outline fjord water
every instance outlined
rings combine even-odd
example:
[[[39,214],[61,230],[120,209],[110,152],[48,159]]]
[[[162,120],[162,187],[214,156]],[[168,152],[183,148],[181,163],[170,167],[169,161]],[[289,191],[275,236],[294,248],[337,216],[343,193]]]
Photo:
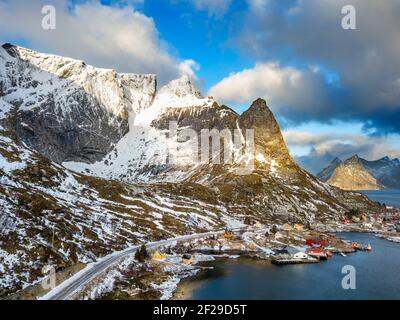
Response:
[[[393,206],[400,207],[400,190],[398,189],[387,189],[383,190],[379,190],[359,191],[369,197],[372,200],[377,201],[381,203],[385,203],[387,205]]]
[[[191,299],[318,299],[337,299],[341,300],[358,299],[400,299],[400,244],[380,239],[371,234],[351,233],[341,233],[337,236],[349,240],[355,240],[365,244],[370,242],[373,247],[373,252],[356,252],[346,256],[336,255],[329,261],[325,261],[317,264],[311,264],[276,266],[268,263],[242,259],[211,262],[215,269],[206,271],[195,279]],[[347,265],[355,266],[356,273],[356,290],[344,290],[341,284],[343,277],[342,268]]]

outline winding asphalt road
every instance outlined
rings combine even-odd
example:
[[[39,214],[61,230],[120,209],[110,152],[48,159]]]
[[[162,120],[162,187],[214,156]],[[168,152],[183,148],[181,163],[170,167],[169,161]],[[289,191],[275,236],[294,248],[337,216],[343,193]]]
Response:
[[[74,275],[39,299],[42,300],[67,300],[69,299],[87,284],[97,276],[103,272],[109,267],[123,258],[135,253],[139,248],[141,246],[134,246],[119,252],[114,253],[104,257]],[[177,241],[182,241],[198,239],[221,234],[225,231],[223,230],[216,231],[199,234],[187,235],[151,243],[145,246],[148,249],[155,249],[155,248],[171,244]],[[240,229],[235,229],[236,231]]]

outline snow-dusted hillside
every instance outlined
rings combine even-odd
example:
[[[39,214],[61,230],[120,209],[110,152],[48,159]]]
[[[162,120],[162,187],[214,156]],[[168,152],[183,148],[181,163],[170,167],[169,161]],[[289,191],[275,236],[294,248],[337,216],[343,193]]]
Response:
[[[184,179],[188,174],[187,170],[176,171],[173,173],[161,174],[165,171],[170,171],[168,166],[170,151],[179,148],[180,156],[175,163],[184,167],[197,165],[194,161],[190,161],[192,150],[190,143],[181,143],[169,136],[169,127],[160,129],[152,124],[171,110],[175,109],[191,111],[197,108],[211,108],[216,102],[211,98],[203,98],[187,76],[182,77],[172,81],[157,91],[153,103],[139,112],[131,111],[129,131],[103,159],[92,164],[80,162],[64,162],[63,165],[75,171],[87,173],[105,178],[121,179],[127,182],[174,182]]]
[[[41,268],[49,262],[55,263],[60,269],[81,262],[90,262],[108,253],[125,248],[130,245],[146,242],[150,240],[160,239],[217,229],[231,219],[226,208],[216,195],[200,186],[192,185],[132,185],[80,175],[69,171],[59,165],[13,141],[5,130],[0,130],[0,205],[2,209],[0,216],[0,297],[34,282],[43,276]]]

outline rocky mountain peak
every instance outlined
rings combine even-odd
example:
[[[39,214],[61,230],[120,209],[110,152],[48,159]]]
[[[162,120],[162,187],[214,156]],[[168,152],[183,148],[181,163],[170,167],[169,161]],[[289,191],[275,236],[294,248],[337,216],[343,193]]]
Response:
[[[179,78],[170,82],[162,87],[156,94],[155,98],[151,106],[137,115],[134,124],[140,126],[148,126],[161,115],[169,109],[176,108],[194,108],[209,106],[213,105],[216,102],[211,98],[203,98],[199,90],[195,86],[192,81],[187,75],[184,75]]]
[[[362,164],[359,157],[354,156],[341,164],[335,169],[330,177],[327,182],[332,185],[340,188],[346,190],[378,190],[384,188],[366,169]]]
[[[200,92],[194,85],[188,75],[184,75],[179,78],[174,80],[173,80],[161,88],[159,92],[159,95],[165,95],[174,96],[180,98],[191,96],[199,99],[203,99],[203,98]]]
[[[397,166],[399,162],[399,160],[395,158],[391,159],[389,156],[385,156],[380,159],[376,160],[376,162],[378,162],[382,164],[383,165],[393,166]]]
[[[275,131],[280,130],[279,125],[278,125],[274,116],[267,104],[265,100],[261,98],[257,98],[251,105],[248,110],[243,113],[241,117],[243,123],[251,123],[251,127],[267,128],[272,129]]]
[[[340,164],[342,161],[340,158],[336,157],[331,161],[331,164]]]
[[[103,158],[111,149],[128,131],[128,115],[139,111],[149,106],[154,101],[156,80],[154,75],[119,74],[115,70],[98,68],[88,65],[82,61],[54,55],[45,54],[6,43],[0,49],[0,101],[8,106],[7,113],[0,112],[0,124],[13,133],[28,146],[59,163],[70,160],[82,161],[91,163]]]
[[[348,177],[352,176],[354,181],[361,172],[363,173],[358,177],[365,180],[367,176],[370,184],[364,184],[364,187],[379,189],[383,187],[396,189],[400,187],[400,181],[399,177],[400,167],[400,163],[398,159],[391,159],[388,155],[377,160],[371,161],[362,158],[357,155],[354,155],[343,162],[334,163],[335,160],[331,162],[328,166],[317,175],[318,178],[329,183],[332,183],[336,170],[344,172],[344,170],[339,167],[346,167]],[[360,185],[356,185],[356,181],[354,183],[355,186],[360,190]],[[343,180],[345,180],[345,174],[343,174]],[[336,180],[339,175],[336,174]],[[338,183],[335,185],[341,187]]]
[[[244,129],[253,129],[254,131],[256,166],[262,169],[269,169],[279,167],[287,169],[295,167],[295,164],[289,153],[284,140],[278,123],[264,99],[258,98],[251,104],[250,108],[243,113],[240,117],[240,127]]]
[[[16,46],[10,43],[6,43],[2,45],[1,48],[3,48],[10,56],[14,57],[16,56],[15,49],[16,51]]]
[[[345,161],[345,163],[359,163],[360,161],[360,157],[356,154],[354,155]]]

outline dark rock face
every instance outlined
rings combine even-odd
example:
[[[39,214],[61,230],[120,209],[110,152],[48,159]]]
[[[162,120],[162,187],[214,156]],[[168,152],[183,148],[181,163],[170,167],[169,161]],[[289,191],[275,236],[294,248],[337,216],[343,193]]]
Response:
[[[385,157],[374,161],[368,161],[364,159],[360,158],[360,161],[367,171],[372,175],[383,185],[387,188],[391,188],[395,189],[400,188],[400,164],[398,159],[390,159],[389,157]]]
[[[67,161],[75,161],[92,163],[101,159],[112,149],[113,144],[117,142],[128,130],[128,124],[127,119],[119,118],[114,118],[101,107],[94,99],[83,92],[76,91],[70,95],[67,99],[77,101],[79,105],[70,111],[66,118],[57,106],[53,96],[49,96],[45,101],[33,109],[25,111],[21,111],[16,108],[12,110],[2,124],[6,129],[12,132],[29,147],[36,150],[53,161],[60,163]]]
[[[279,126],[275,118],[264,99],[257,99],[252,104],[241,116],[231,109],[225,106],[221,106],[216,103],[210,106],[203,107],[179,108],[173,108],[169,109],[152,122],[152,126],[160,130],[168,130],[170,121],[176,121],[178,128],[190,128],[199,133],[203,129],[216,129],[220,131],[224,129],[235,130],[240,130],[244,138],[248,129],[254,130],[254,144],[255,168],[270,171],[271,165],[280,167],[280,171],[284,173],[294,173],[302,170],[295,163],[291,157],[285,143]],[[213,167],[207,170],[220,173],[222,169]],[[221,157],[223,152],[221,149]]]
[[[152,122],[151,126],[160,130],[168,130],[170,121],[176,121],[178,128],[190,127],[192,129],[199,132],[203,129],[213,129],[222,130],[226,128],[233,130],[239,128],[239,115],[231,109],[225,106],[219,106],[216,102],[211,106],[206,106],[186,108],[174,108],[170,109]]]

